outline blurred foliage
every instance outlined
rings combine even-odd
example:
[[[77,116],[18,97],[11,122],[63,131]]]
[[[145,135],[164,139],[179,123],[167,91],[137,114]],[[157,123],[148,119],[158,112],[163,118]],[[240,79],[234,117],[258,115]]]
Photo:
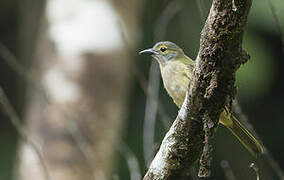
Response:
[[[273,54],[269,45],[265,42],[266,41],[252,32],[248,31],[249,32],[245,33],[243,45],[245,50],[250,54],[251,58],[248,62],[239,69],[237,73],[237,80],[238,94],[239,100],[244,103],[247,101],[253,101],[262,96],[266,95],[271,90],[274,79],[273,79],[275,68],[273,62]]]
[[[249,20],[248,27],[252,27],[256,29],[260,30],[268,34],[272,34],[276,35],[279,34],[275,18],[273,17],[273,13],[271,7],[271,5],[273,9],[275,14],[279,17],[279,21],[283,33],[284,21],[283,19],[284,15],[284,1],[280,0],[264,0],[262,1],[253,1],[253,3],[251,11],[249,16]]]

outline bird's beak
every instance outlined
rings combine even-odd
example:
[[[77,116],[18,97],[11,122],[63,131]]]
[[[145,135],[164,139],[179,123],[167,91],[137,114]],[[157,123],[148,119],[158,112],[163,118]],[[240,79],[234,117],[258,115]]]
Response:
[[[143,54],[148,55],[154,55],[158,54],[156,51],[151,48],[150,49],[146,49],[139,52],[139,54],[142,54],[145,55]]]

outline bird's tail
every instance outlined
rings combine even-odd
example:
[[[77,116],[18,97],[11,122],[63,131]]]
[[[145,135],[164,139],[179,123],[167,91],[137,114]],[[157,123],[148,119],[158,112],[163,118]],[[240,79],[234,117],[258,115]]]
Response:
[[[220,123],[227,127],[232,133],[246,148],[249,152],[255,156],[256,156],[263,153],[263,147],[251,133],[235,118],[232,114],[225,111],[221,114],[220,121]]]

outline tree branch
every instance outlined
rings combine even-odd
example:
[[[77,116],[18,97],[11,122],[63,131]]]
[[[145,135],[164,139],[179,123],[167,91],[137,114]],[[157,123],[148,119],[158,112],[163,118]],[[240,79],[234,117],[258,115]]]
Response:
[[[159,150],[152,162],[143,180],[153,179],[157,180],[164,179],[181,179],[187,176],[189,169],[199,158],[204,146],[205,135],[203,125],[203,121],[210,125],[204,126],[212,132],[207,134],[212,135],[217,127],[219,116],[223,109],[225,104],[229,103],[235,95],[235,73],[239,66],[247,61],[249,57],[242,48],[243,29],[247,21],[248,14],[251,4],[251,0],[240,0],[236,1],[228,0],[214,0],[207,20],[201,34],[200,48],[196,62],[196,66],[194,72],[193,83],[190,87],[182,107],[177,115],[176,119],[164,138]]]

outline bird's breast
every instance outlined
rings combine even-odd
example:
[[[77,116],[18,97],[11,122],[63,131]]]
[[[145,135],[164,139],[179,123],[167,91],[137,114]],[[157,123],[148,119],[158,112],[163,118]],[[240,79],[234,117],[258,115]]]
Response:
[[[186,76],[184,72],[186,70],[182,67],[176,66],[168,66],[161,68],[161,72],[164,85],[164,86],[168,93],[171,97],[175,103],[180,108],[183,102],[188,88],[189,80],[187,76]]]

